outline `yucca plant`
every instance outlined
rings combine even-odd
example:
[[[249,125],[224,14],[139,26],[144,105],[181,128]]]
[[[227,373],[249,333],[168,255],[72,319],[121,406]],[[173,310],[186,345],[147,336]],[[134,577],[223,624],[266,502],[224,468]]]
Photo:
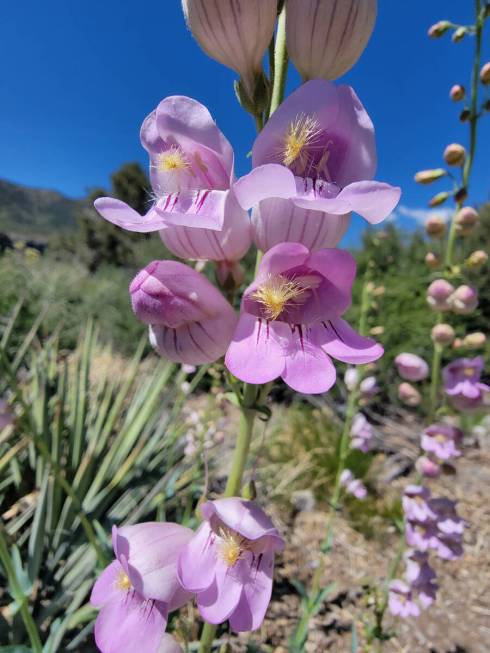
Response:
[[[181,413],[185,397],[197,386],[206,369],[200,370],[185,393],[180,389],[186,375],[176,366],[152,356],[141,363],[146,342],[141,342],[133,359],[115,370],[109,350],[100,348],[96,329],[91,321],[82,331],[76,352],[60,352],[56,333],[42,343],[37,335],[41,315],[18,346],[11,346],[17,318],[22,308],[20,303],[2,326],[0,346],[0,396],[7,397],[14,415],[14,424],[6,427],[0,435],[0,500],[2,519],[0,527],[0,588],[0,627],[0,650],[19,653],[28,650],[42,652],[94,650],[84,642],[91,628],[94,613],[86,601],[97,570],[109,561],[111,553],[108,538],[112,524],[162,518],[169,514],[182,522],[192,513],[193,502],[199,491],[196,481],[200,474],[183,458],[181,436],[184,428]],[[100,351],[110,364],[100,366]]]

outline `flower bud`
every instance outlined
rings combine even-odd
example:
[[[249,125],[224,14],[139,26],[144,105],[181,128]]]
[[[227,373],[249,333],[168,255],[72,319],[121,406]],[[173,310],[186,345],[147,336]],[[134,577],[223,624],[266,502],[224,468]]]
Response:
[[[434,169],[423,170],[416,173],[414,177],[415,182],[425,185],[427,185],[443,177],[447,174],[446,170],[442,168]]]
[[[240,286],[245,281],[245,272],[242,265],[237,261],[220,261],[216,263],[216,277],[219,284],[222,288],[229,289],[227,288],[234,289]]]
[[[490,110],[490,99],[487,99],[483,104],[482,106],[484,110],[484,111],[489,112]]]
[[[377,286],[373,291],[373,295],[377,297],[382,296],[385,294],[386,290],[384,286]]]
[[[450,22],[446,20],[441,20],[436,23],[429,28],[428,33],[429,37],[434,38],[439,38],[447,32],[451,26]]]
[[[468,122],[471,116],[471,111],[468,109],[463,109],[460,114],[459,119],[462,123]]]
[[[441,205],[447,200],[451,193],[447,192],[441,192],[433,196],[427,204],[431,207],[436,207]]]
[[[425,228],[427,235],[433,238],[443,238],[446,228],[445,220],[439,215],[433,215],[428,218],[425,224]]]
[[[233,309],[217,289],[202,275],[194,269],[179,262],[168,261],[155,261],[139,272],[130,285],[130,292],[133,309],[137,318],[150,326],[150,341],[160,354],[175,362],[195,365],[212,362],[224,355],[233,335],[237,319]]]
[[[478,294],[475,289],[467,285],[461,285],[452,293],[448,300],[449,305],[453,311],[458,314],[464,315],[472,313],[478,305]]]
[[[472,252],[466,261],[466,266],[472,269],[477,269],[483,266],[488,260],[488,255],[482,250],[477,250]]]
[[[383,326],[379,325],[379,326],[372,327],[369,332],[371,336],[372,335],[375,336],[379,336],[383,334],[385,332],[385,328]]]
[[[440,259],[436,254],[432,252],[428,252],[425,257],[425,261],[428,266],[433,269],[439,267],[440,263]]]
[[[398,396],[401,401],[406,405],[412,407],[418,406],[421,402],[422,397],[419,391],[413,386],[410,383],[404,382],[399,385],[398,390]]]
[[[207,0],[183,0],[182,5],[188,27],[201,47],[210,57],[236,71],[240,76],[247,94],[250,98],[254,98],[256,82],[261,78],[263,56],[273,35],[277,14],[277,0],[223,0],[211,3]]]
[[[458,84],[456,84],[451,87],[449,96],[452,101],[457,102],[458,102],[464,99],[465,95],[465,89],[462,85]]]
[[[460,338],[455,338],[454,342],[453,340],[453,346],[452,344],[453,349],[459,349],[461,348],[463,344],[463,340]]]
[[[361,394],[363,398],[371,398],[379,392],[379,386],[377,382],[376,377],[372,376],[368,376],[361,381],[359,388]]]
[[[330,80],[336,79],[348,71],[356,63],[366,46],[373,30],[377,11],[377,0],[305,0],[287,0],[286,25],[286,37],[288,54],[304,80],[320,78]]]
[[[452,36],[452,41],[455,43],[460,42],[466,35],[468,31],[466,27],[460,26],[454,32]]]
[[[463,164],[465,160],[466,154],[466,150],[461,144],[453,143],[448,145],[445,149],[443,156],[445,161],[448,165],[455,166],[459,166]]]
[[[455,218],[456,232],[458,235],[463,237],[471,234],[474,228],[478,221],[479,217],[477,212],[474,208],[467,206],[459,210]]]
[[[482,332],[476,332],[469,334],[467,334],[463,340],[463,346],[472,349],[478,349],[484,346],[486,342],[486,335]]]
[[[396,366],[399,374],[404,380],[413,381],[420,381],[426,379],[429,373],[429,367],[425,360],[414,354],[404,352],[396,356],[394,360]]]
[[[438,279],[431,283],[427,290],[427,302],[432,309],[439,311],[446,311],[452,309],[448,302],[449,298],[454,291],[454,287],[450,283],[443,279]]]
[[[422,456],[417,459],[415,466],[418,473],[425,477],[430,478],[435,478],[439,476],[441,472],[441,468],[438,463],[433,460],[427,456]]]
[[[353,367],[348,367],[344,375],[344,382],[346,386],[349,391],[353,391],[357,386],[359,379],[359,373],[357,369]]]
[[[485,85],[489,85],[490,83],[490,61],[486,63],[485,63],[481,69],[480,72],[480,78],[481,82]]]
[[[441,323],[434,326],[431,332],[431,335],[433,342],[443,345],[450,345],[453,341],[455,337],[455,333],[453,328],[449,324]]]

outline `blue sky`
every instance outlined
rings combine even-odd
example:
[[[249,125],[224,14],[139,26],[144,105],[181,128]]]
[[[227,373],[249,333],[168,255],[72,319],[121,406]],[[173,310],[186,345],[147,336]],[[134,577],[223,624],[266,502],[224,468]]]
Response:
[[[249,162],[246,156],[255,135],[252,121],[236,103],[232,86],[234,73],[206,57],[193,40],[185,26],[179,0],[145,0],[139,3],[121,0],[47,0],[3,3],[0,30],[0,59],[2,63],[0,90],[0,177],[36,187],[55,188],[72,197],[82,196],[88,187],[107,185],[109,176],[123,161],[138,160],[146,166],[146,156],[139,143],[139,128],[142,120],[164,96],[175,94],[190,95],[206,104],[235,148],[238,174],[248,171]],[[448,100],[448,90],[455,81],[468,85],[473,41],[469,38],[455,46],[447,36],[437,41],[426,38],[427,27],[442,17],[466,24],[473,18],[471,0],[415,0],[411,2],[379,0],[379,14],[373,37],[360,61],[341,81],[352,84],[376,125],[379,164],[377,178],[403,187],[403,197],[396,218],[402,226],[412,226],[422,218],[431,189],[417,187],[412,178],[416,169],[439,166],[444,145],[452,141],[466,142],[467,128],[458,122],[459,107]],[[472,187],[472,199],[477,202],[489,199],[490,187],[488,156],[490,141],[490,117],[483,121]],[[355,240],[364,224],[358,219],[349,233],[349,241]],[[294,71],[289,78],[290,91],[300,82]],[[490,28],[487,29],[486,59],[490,59]],[[440,181],[437,190],[445,187]]]

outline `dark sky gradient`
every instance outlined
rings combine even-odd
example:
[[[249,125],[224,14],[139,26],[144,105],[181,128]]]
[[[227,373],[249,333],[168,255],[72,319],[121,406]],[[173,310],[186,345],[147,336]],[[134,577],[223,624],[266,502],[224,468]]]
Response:
[[[4,2],[0,30],[0,176],[31,186],[55,188],[70,196],[82,196],[87,188],[107,184],[108,177],[122,162],[136,159],[146,166],[146,156],[139,144],[139,128],[142,120],[164,96],[174,94],[190,95],[205,103],[235,147],[238,174],[248,171],[249,162],[246,156],[255,135],[252,121],[236,103],[232,87],[234,73],[204,56],[186,29],[178,0],[115,1],[75,0]],[[410,210],[423,209],[431,191],[416,186],[411,179],[417,169],[440,165],[443,148],[450,141],[465,141],[467,129],[458,123],[459,108],[448,100],[448,90],[454,82],[468,83],[473,39],[454,45],[447,36],[437,42],[426,37],[427,27],[445,16],[459,22],[470,22],[473,2],[457,0],[379,0],[379,15],[373,38],[360,61],[343,80],[354,87],[376,125],[379,163],[377,178],[403,186],[402,205]],[[482,127],[472,193],[475,202],[489,198],[490,115]],[[356,240],[364,223],[356,220],[348,241]],[[486,59],[490,59],[490,24],[487,29]],[[291,90],[298,84],[298,77],[292,72],[288,85]],[[400,216],[401,225],[410,226],[411,220]]]

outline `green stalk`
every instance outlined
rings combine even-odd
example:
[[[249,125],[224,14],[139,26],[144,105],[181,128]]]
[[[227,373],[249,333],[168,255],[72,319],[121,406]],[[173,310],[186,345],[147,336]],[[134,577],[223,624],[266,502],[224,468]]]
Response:
[[[20,613],[22,617],[31,645],[32,653],[42,653],[42,642],[35,622],[29,610],[27,598],[22,590],[16,575],[8,550],[2,529],[0,529],[0,559],[5,569],[8,581],[11,591],[13,597],[18,604]]]
[[[244,383],[239,424],[239,430],[231,467],[224,494],[225,497],[236,496],[240,492],[243,476],[252,438],[255,415],[254,406],[259,395],[258,386]],[[270,47],[272,92],[269,110],[266,114],[268,118],[279,107],[284,97],[287,74],[288,62],[285,25],[286,9],[284,5],[279,15],[275,46],[271,43]],[[199,653],[210,653],[215,639],[217,626],[205,623],[201,635]],[[262,116],[256,114],[256,123],[257,133],[262,130],[264,123]],[[256,275],[262,256],[262,252],[258,251],[256,260],[255,273]],[[264,392],[260,392],[260,398],[265,400]]]
[[[286,3],[285,3],[279,15],[274,54],[274,63],[273,70],[274,70],[272,94],[268,117],[270,117],[283,101],[287,76],[288,64],[288,57],[286,43]]]
[[[259,386],[249,384],[245,383],[243,387],[243,398],[241,406],[238,435],[233,456],[231,468],[224,493],[224,497],[231,497],[239,495],[241,488],[243,476],[252,438],[255,414],[254,405],[256,401]],[[205,623],[202,631],[199,650],[199,653],[211,653],[213,642],[215,638],[217,627],[211,624]]]
[[[476,21],[475,28],[475,51],[472,72],[470,112],[470,138],[469,151],[464,165],[462,179],[462,187],[468,190],[469,181],[474,161],[477,139],[477,126],[479,118],[478,108],[479,73],[481,65],[481,60],[482,40],[484,21],[483,13],[481,9],[481,0],[475,0]],[[457,204],[456,211],[451,222],[447,244],[445,261],[446,267],[451,268],[453,264],[454,251],[456,238],[456,227],[455,216],[462,206],[462,202]]]

